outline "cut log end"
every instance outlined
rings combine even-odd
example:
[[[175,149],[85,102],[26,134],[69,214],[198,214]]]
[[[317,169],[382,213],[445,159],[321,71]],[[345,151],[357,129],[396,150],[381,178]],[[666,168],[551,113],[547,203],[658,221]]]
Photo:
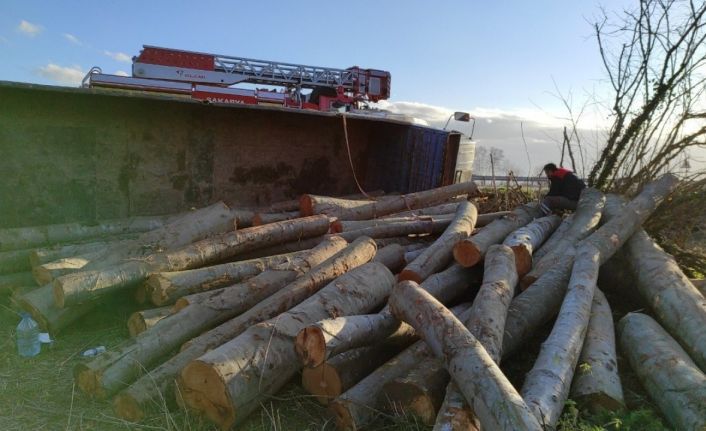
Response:
[[[453,249],[453,254],[455,261],[464,267],[472,267],[481,261],[482,256],[480,250],[470,241],[465,240],[457,243]]]
[[[516,246],[512,246],[511,248],[514,254],[517,273],[520,278],[524,277],[531,270],[532,264],[532,255],[524,245],[518,245]]]
[[[190,305],[189,300],[183,297],[178,299],[172,307],[172,313],[175,313],[185,308],[189,305]]]
[[[227,386],[218,372],[212,366],[196,359],[188,364],[182,371],[178,381],[181,398],[188,407],[206,415],[208,419],[217,424],[223,429],[229,429],[235,422],[235,412],[233,404],[229,398]]]
[[[413,270],[408,269],[404,269],[399,275],[398,277],[398,281],[403,281],[408,280],[413,281],[417,283],[421,283],[425,280],[422,277]]]
[[[337,400],[330,403],[330,409],[334,416],[336,423],[336,427],[338,430],[351,431],[356,431],[357,429],[355,422],[346,402]]]
[[[149,296],[152,303],[158,306],[164,305],[169,299],[169,295],[168,293],[172,286],[171,281],[160,274],[152,274],[144,284],[146,292]]]
[[[145,412],[134,398],[127,393],[121,393],[116,396],[113,401],[113,409],[117,416],[125,420],[132,422],[139,422],[146,416]]]
[[[530,275],[526,275],[521,279],[520,283],[520,287],[522,291],[523,291],[530,287],[533,283],[537,281],[537,277]]]
[[[54,299],[55,303],[58,308],[64,308],[65,304],[65,299],[64,292],[61,286],[58,282],[58,280],[54,282],[52,287]]]
[[[146,303],[148,298],[148,291],[147,286],[143,283],[136,288],[134,296],[136,303],[141,305]]]
[[[129,318],[127,324],[130,336],[135,338],[139,334],[145,331],[147,327],[143,317],[139,312],[134,312]]]
[[[313,204],[311,197],[305,194],[299,198],[299,209],[301,216],[310,216],[314,215]]]
[[[439,429],[446,430],[480,431],[480,425],[476,417],[472,413],[472,411],[468,408],[449,407],[444,413],[442,425]],[[440,422],[437,418],[437,422],[434,429],[439,425]]]
[[[331,222],[330,229],[330,233],[334,234],[343,232],[343,226],[340,220],[335,220]]]
[[[413,415],[426,425],[433,425],[435,420],[438,408],[430,396],[417,385],[401,380],[395,380],[385,385],[384,392],[393,410],[399,415]]]
[[[34,266],[32,270],[32,274],[34,278],[38,285],[44,285],[53,282],[53,276],[49,270],[41,266]]]
[[[303,329],[297,334],[295,342],[295,349],[300,359],[303,366],[312,368],[319,366],[324,362],[326,354],[326,342],[321,328],[314,326],[310,326]]]
[[[260,213],[256,213],[253,218],[252,223],[253,226],[260,226],[264,224],[262,216]]]
[[[325,363],[313,368],[304,368],[302,372],[302,385],[306,391],[315,396],[319,403],[326,405],[332,400],[341,394],[343,389],[341,379],[336,369]]]
[[[73,372],[75,380],[80,390],[86,394],[90,395],[94,393],[96,389],[96,379],[93,372],[88,367],[83,364],[77,364],[74,368]]]

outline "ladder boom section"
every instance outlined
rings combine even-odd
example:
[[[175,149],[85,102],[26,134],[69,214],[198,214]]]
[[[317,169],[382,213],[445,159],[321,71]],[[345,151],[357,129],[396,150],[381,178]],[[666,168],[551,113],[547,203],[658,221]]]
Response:
[[[389,98],[390,73],[373,69],[363,69],[356,67],[341,69],[268,61],[239,57],[210,54],[148,46],[144,46],[139,56],[133,58],[133,77],[204,83],[213,85],[226,86],[244,82],[267,85],[294,86],[301,88],[316,88],[325,87],[344,90],[357,96],[365,96],[374,101]]]

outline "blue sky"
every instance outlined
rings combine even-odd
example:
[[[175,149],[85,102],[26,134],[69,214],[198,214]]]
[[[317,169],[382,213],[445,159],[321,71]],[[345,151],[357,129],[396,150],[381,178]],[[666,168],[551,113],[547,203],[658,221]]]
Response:
[[[145,44],[264,59],[342,68],[355,65],[388,70],[392,75],[392,103],[385,106],[423,117],[436,126],[443,123],[451,110],[467,110],[487,120],[485,126],[477,129],[477,139],[501,145],[524,164],[524,149],[517,147],[520,120],[528,121],[527,132],[540,151],[556,153],[556,144],[545,130],[534,131],[531,123],[556,126],[562,122],[551,120],[565,113],[553,95],[555,81],[561,92],[573,91],[580,100],[585,92],[601,91],[603,72],[590,23],[598,12],[598,0],[471,1],[363,0],[352,2],[307,0],[256,2],[234,1],[70,1],[0,0],[0,80],[72,85],[94,64],[108,73],[130,72],[130,59]],[[493,117],[513,120],[511,133],[491,132]],[[636,4],[636,0],[610,0],[605,8],[616,11]]]
[[[185,2],[171,1],[69,1],[3,0],[0,9],[0,55],[4,66],[0,71],[0,80],[52,83],[50,70],[43,74],[39,71],[50,65],[86,71],[95,64],[109,72],[130,71],[130,63],[118,61],[136,55],[143,44],[147,44],[234,55],[334,67],[361,66],[389,70],[393,77],[393,99],[450,107],[471,106],[504,109],[532,108],[536,105],[551,111],[558,109],[557,103],[547,92],[553,89],[552,76],[562,89],[591,90],[603,75],[589,21],[597,11],[597,1],[401,1],[395,0],[343,2],[334,1],[260,2],[214,1]],[[618,9],[622,3],[613,0],[609,7]],[[23,20],[30,25],[19,29]]]

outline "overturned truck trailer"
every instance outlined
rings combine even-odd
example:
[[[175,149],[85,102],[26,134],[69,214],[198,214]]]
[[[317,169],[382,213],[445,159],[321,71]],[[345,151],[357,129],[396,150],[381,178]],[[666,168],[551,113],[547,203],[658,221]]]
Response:
[[[0,227],[8,227],[120,218],[136,215],[152,215],[173,213],[222,200],[234,206],[255,207],[295,197],[302,193],[341,195],[357,191],[353,170],[364,189],[406,193],[451,184],[453,180],[461,135],[375,115],[346,114],[347,141],[341,114],[289,109],[268,106],[206,105],[178,96],[118,90],[72,88],[0,82],[0,170],[4,177],[0,184]]]

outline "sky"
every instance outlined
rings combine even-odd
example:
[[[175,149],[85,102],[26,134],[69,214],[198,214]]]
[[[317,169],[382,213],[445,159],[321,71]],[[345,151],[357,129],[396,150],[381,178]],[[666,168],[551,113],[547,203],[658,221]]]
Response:
[[[480,145],[500,145],[517,164],[528,162],[520,134],[520,121],[537,162],[556,156],[558,133],[567,114],[556,94],[572,94],[577,106],[590,95],[605,91],[604,74],[591,24],[598,14],[600,4],[593,0],[476,1],[360,0],[353,2],[300,0],[295,2],[196,1],[74,1],[0,0],[0,80],[75,86],[92,66],[100,66],[105,73],[131,74],[131,59],[144,44],[221,54],[339,68],[357,66],[387,70],[392,74],[392,98],[382,107],[419,116],[436,126],[442,126],[453,110],[469,111],[479,120],[474,138]],[[601,128],[605,122],[604,114],[589,108],[583,119],[588,129]],[[634,4],[636,0],[609,0],[604,8],[617,12]],[[465,124],[451,125],[462,130]]]

